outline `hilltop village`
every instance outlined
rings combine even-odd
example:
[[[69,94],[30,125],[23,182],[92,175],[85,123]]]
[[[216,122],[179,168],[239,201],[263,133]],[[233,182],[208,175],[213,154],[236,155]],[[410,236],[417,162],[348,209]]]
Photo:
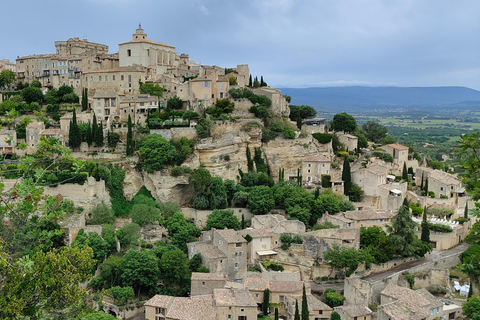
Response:
[[[189,59],[189,54],[176,54],[175,47],[149,39],[140,25],[127,41],[119,44],[118,52],[110,55],[108,46],[75,38],[55,42],[56,53],[18,57],[16,63],[0,60],[1,79],[0,112],[2,124],[0,135],[2,210],[2,261],[22,261],[1,266],[0,314],[4,318],[37,314],[79,319],[221,320],[284,319],[400,320],[407,319],[462,319],[471,295],[478,293],[478,252],[463,241],[478,242],[475,206],[460,178],[446,167],[434,168],[413,149],[395,142],[380,124],[357,125],[355,118],[345,113],[337,113],[331,122],[317,116],[312,107],[290,105],[290,98],[252,74],[246,64],[229,67],[206,66]]]

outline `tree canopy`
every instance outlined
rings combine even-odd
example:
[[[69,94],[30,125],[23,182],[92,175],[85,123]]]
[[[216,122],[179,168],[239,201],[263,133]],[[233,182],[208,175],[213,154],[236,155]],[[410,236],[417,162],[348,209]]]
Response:
[[[143,137],[140,143],[139,154],[139,158],[142,168],[148,172],[151,173],[155,171],[161,170],[165,168],[165,166],[173,164],[177,154],[174,146],[171,145],[165,138],[160,135],[156,134],[151,134]]]
[[[362,129],[367,139],[376,143],[380,143],[382,139],[386,137],[388,131],[386,127],[377,122],[373,121],[368,121],[368,122],[362,125]]]
[[[290,110],[290,114],[289,116],[292,121],[296,121],[299,116],[302,119],[311,118],[315,117],[317,115],[317,111],[312,107],[307,105],[299,105],[301,106],[295,105],[289,105]]]
[[[355,118],[347,113],[343,112],[344,113],[339,113],[334,115],[332,122],[332,126],[334,131],[342,131],[350,133],[354,132],[357,128],[357,124]]]

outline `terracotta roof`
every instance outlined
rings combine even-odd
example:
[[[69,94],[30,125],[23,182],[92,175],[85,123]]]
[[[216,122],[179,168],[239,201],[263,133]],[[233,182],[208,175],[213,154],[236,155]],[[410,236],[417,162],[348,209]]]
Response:
[[[303,158],[302,161],[305,162],[331,162],[331,160],[324,155],[322,154],[316,154],[318,155],[308,156]]]
[[[330,307],[321,301],[311,294],[307,294],[307,299],[308,309],[310,313],[319,314],[316,312],[320,310],[325,311],[333,311],[333,308]],[[286,298],[287,302],[288,300],[293,307],[294,307],[296,299],[300,303],[302,300],[303,296],[301,295],[290,295],[286,296]]]
[[[236,231],[232,229],[215,229],[216,232],[228,242],[226,243],[236,243],[241,242],[245,243],[247,241]]]
[[[111,90],[95,90],[95,94],[94,94],[93,98],[106,98],[117,97],[118,95],[115,91]]]
[[[429,316],[429,312],[420,308],[416,308],[401,300],[398,300],[393,302],[379,306],[380,309],[390,318],[397,320],[418,320],[427,318]]]
[[[40,122],[33,122],[27,125],[27,128],[31,128],[40,127],[44,126],[44,123],[39,121]]]
[[[208,273],[196,272],[192,272],[191,278],[192,282],[194,280],[200,281],[204,280],[219,281],[225,280],[225,282],[227,278],[225,274],[221,273]]]
[[[132,43],[146,43],[163,46],[176,49],[175,48],[175,47],[164,43],[151,40],[145,39],[141,39],[137,38],[139,39],[133,39],[133,40],[118,44],[120,45]]]
[[[365,210],[347,211],[343,213],[344,217],[348,219],[360,221],[358,220],[367,220],[386,219],[390,219],[395,215],[389,211],[385,210],[373,209],[371,210]]]
[[[400,150],[408,150],[409,148],[409,147],[398,144],[394,143],[396,144],[390,144],[386,145],[388,146],[395,149]]]
[[[239,230],[238,233],[243,237],[244,237],[248,234],[249,235],[253,238],[260,238],[271,237],[274,235],[273,234],[269,229],[259,228],[261,229],[248,228],[247,229]]]
[[[386,175],[388,170],[388,168],[384,166],[377,163],[373,163],[371,164],[365,168],[365,170],[374,174],[379,175]]]
[[[45,129],[40,132],[41,135],[57,135],[62,133],[62,130],[60,129]]]
[[[270,288],[270,282],[268,279],[256,278],[245,278],[244,281],[244,286],[250,290],[257,291],[262,291],[268,288]]]
[[[247,288],[243,288],[241,289],[213,289],[213,297],[215,301],[216,306],[226,306],[231,307],[229,306],[248,307],[255,307],[258,305],[253,298]]]
[[[284,293],[291,292],[295,292],[302,291],[303,289],[303,285],[304,283],[300,281],[270,281],[270,290],[273,292],[286,292]],[[308,289],[310,285],[307,283],[305,285],[307,290]]]
[[[199,242],[194,245],[195,247],[201,254],[203,256],[207,259],[224,259],[228,257],[221,251],[221,250],[209,243],[201,243]]]
[[[346,305],[348,306],[343,306],[335,307],[334,310],[342,310],[350,317],[358,317],[367,315],[372,314],[372,309],[371,311],[368,307],[361,305]]]
[[[168,308],[169,304],[176,298],[172,296],[158,295],[153,296],[151,299],[145,302],[145,306],[150,306],[157,307]]]
[[[411,289],[392,284],[390,284],[380,293],[383,295],[394,298],[394,299],[401,300],[405,302],[409,305],[413,305],[421,308],[430,305],[431,301],[420,294],[420,295],[415,291]]]

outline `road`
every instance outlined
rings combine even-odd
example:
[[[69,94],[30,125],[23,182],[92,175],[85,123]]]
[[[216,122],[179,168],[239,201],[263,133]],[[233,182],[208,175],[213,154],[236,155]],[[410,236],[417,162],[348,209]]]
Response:
[[[425,263],[433,261],[447,257],[451,255],[459,254],[464,251],[468,248],[469,244],[463,243],[451,249],[443,251],[437,251],[427,254],[423,259],[410,262],[381,273],[371,274],[361,279],[370,282],[376,282],[387,278],[397,273],[401,273],[408,269],[421,265]],[[310,282],[311,287],[312,291],[323,291],[327,289],[333,289],[340,293],[344,288],[344,282],[329,284],[317,284],[313,282]]]

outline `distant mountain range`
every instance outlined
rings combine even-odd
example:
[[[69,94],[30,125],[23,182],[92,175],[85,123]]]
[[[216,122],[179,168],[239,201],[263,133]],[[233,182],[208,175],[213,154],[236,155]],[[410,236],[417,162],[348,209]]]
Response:
[[[419,109],[427,107],[446,108],[462,108],[475,109],[480,110],[480,91],[464,87],[372,87],[352,86],[350,87],[323,87],[301,88],[279,88],[282,92],[282,94],[292,96],[291,104],[298,105],[309,105],[321,110],[335,112],[340,107],[344,111],[358,110],[359,108],[366,109],[391,109],[395,108],[410,109]]]

